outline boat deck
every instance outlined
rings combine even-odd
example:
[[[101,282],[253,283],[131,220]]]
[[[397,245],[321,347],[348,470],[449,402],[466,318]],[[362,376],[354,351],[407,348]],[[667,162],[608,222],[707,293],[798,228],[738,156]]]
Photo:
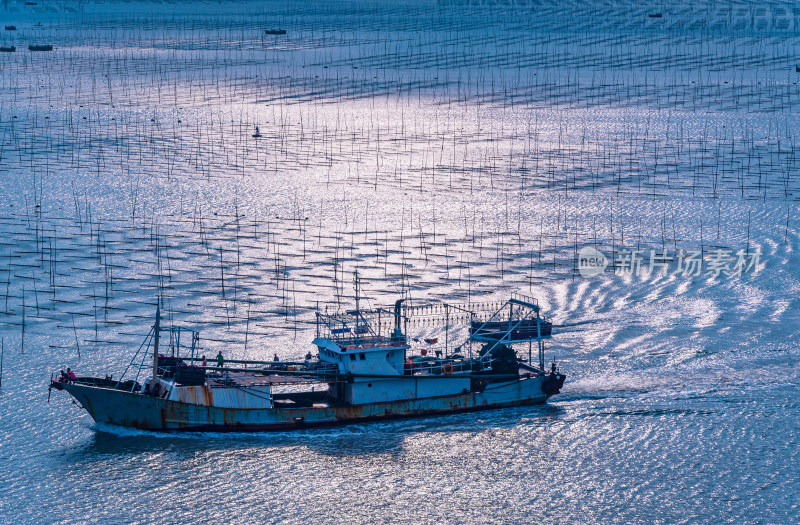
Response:
[[[218,374],[210,373],[207,377],[206,385],[213,387],[235,386],[240,387],[273,386],[316,384],[324,384],[344,381],[331,378],[321,378],[312,374],[302,375],[265,374],[260,372],[231,372],[224,374]],[[433,373],[430,369],[415,370],[413,374],[407,374],[397,377],[426,376],[442,377],[443,373]],[[526,364],[521,364],[518,372],[520,376],[527,376],[533,373],[537,375],[541,374],[540,370]],[[455,376],[466,375],[471,375],[470,371],[453,372]]]
[[[292,385],[327,383],[333,381],[327,380],[323,380],[318,377],[299,375],[280,375],[276,374],[264,375],[263,373],[247,372],[232,372],[225,374],[208,374],[206,385],[213,387],[233,386],[242,387],[269,386]]]

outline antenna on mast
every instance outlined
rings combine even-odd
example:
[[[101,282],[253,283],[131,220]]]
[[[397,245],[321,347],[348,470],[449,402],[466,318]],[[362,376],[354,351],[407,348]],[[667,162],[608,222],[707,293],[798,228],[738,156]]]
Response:
[[[359,324],[361,314],[360,311],[359,299],[360,301],[359,292],[359,281],[358,272],[357,269],[354,273],[355,299],[356,313],[356,324],[355,337],[357,341],[360,333],[360,322]]]

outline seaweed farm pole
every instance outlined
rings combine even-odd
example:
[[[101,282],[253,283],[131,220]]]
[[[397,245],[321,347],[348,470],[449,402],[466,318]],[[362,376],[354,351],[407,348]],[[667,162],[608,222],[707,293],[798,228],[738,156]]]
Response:
[[[747,252],[749,255],[750,251],[750,237],[751,217],[751,211],[748,211],[748,215],[747,234]]]
[[[785,228],[784,243],[787,243],[788,237],[788,230],[790,214],[791,204],[787,204],[787,211]]]
[[[74,333],[78,358],[80,361],[80,347],[74,320],[74,315],[71,315],[72,319],[73,331]]]
[[[25,288],[23,285],[22,290],[22,297],[21,320],[21,352],[24,353],[25,333],[26,324],[25,313],[26,306],[25,305]]]
[[[2,376],[3,368],[4,346],[4,338],[0,339],[0,388],[2,388]]]

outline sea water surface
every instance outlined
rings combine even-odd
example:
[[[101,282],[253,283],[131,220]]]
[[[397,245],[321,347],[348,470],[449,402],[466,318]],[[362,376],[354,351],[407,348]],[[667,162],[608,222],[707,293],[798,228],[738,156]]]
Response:
[[[633,2],[305,2],[64,2],[52,6],[3,3],[1,44],[18,48],[0,56],[0,329],[3,351],[0,397],[0,523],[311,523],[792,523],[800,521],[800,374],[798,174],[798,15],[792,3],[696,2],[644,8]],[[534,296],[557,327],[544,352],[568,375],[563,391],[543,405],[294,432],[235,434],[145,432],[97,424],[64,393],[47,390],[50,375],[69,366],[82,375],[121,374],[152,325],[157,300],[166,324],[200,329],[203,353],[243,359],[298,359],[314,338],[313,311],[352,308],[354,271],[358,270],[367,306],[389,306],[400,295],[421,308],[409,331],[418,352],[425,337],[464,343],[464,319],[443,319],[440,301],[488,310],[513,292]],[[587,245],[602,251],[611,266],[601,274],[585,278],[578,270],[578,252]],[[728,264],[694,273],[678,265],[681,251]],[[642,257],[639,274],[619,263],[634,250]],[[53,52],[28,52],[31,44],[52,44]],[[739,249],[749,263],[736,272]],[[665,254],[667,266],[648,269]]]

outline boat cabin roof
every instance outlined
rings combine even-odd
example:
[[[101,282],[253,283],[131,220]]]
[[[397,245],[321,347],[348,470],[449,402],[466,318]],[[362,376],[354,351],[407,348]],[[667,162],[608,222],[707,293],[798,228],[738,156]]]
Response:
[[[383,336],[376,335],[360,338],[344,339],[335,341],[327,338],[320,337],[313,340],[313,344],[321,348],[338,353],[345,353],[355,351],[362,352],[407,349],[411,348],[403,340],[399,340]]]

